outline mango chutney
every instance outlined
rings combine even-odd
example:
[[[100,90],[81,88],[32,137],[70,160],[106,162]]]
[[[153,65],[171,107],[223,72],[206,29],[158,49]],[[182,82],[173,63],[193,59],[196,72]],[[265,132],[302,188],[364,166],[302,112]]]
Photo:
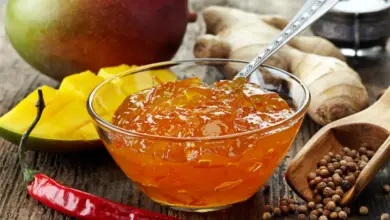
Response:
[[[225,80],[217,82],[212,86],[203,85],[198,77],[162,84],[128,96],[115,112],[112,123],[120,128],[138,133],[149,134],[150,138],[139,137],[135,136],[131,137],[118,134],[111,138],[112,142],[106,145],[108,150],[116,162],[129,178],[133,180],[145,194],[155,201],[165,205],[196,210],[201,209],[216,209],[248,199],[268,180],[277,165],[286,153],[298,131],[301,121],[280,126],[276,129],[266,129],[292,116],[294,112],[285,100],[276,93],[268,91],[242,78],[233,81]],[[167,139],[158,137],[172,137]]]

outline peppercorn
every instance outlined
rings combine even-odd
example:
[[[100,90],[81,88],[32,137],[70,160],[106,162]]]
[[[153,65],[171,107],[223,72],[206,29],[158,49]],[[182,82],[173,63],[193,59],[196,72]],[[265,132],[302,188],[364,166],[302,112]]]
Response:
[[[290,212],[294,212],[295,210],[295,208],[294,204],[290,204],[289,203],[288,208]]]
[[[338,217],[338,213],[336,212],[331,212],[330,217],[330,219],[337,219]]]
[[[316,177],[316,173],[312,172],[310,172],[307,177],[308,180],[311,181],[309,180],[314,180]]]
[[[367,215],[368,213],[368,208],[365,206],[361,206],[359,209],[359,213],[362,215]]]
[[[308,203],[308,208],[312,210],[315,208],[315,203],[311,201]]]
[[[337,203],[341,201],[341,196],[337,194],[334,194],[332,197],[332,202],[333,200],[336,204]]]
[[[347,191],[348,190],[352,187],[352,183],[348,181],[344,180],[343,180],[341,184],[341,188],[342,186],[343,191]]]
[[[320,173],[319,171],[320,176],[324,177],[328,177],[330,174],[329,170],[327,169],[320,169]]]
[[[264,208],[264,212],[272,212],[272,207],[269,205],[265,205]]]
[[[326,210],[333,211],[336,207],[336,205],[334,201],[330,201],[326,204],[325,208]]]
[[[299,214],[298,216],[298,220],[306,220],[307,219],[305,215],[303,214]]]
[[[307,212],[307,207],[304,205],[300,205],[298,208],[298,212],[302,214]]]
[[[340,211],[338,214],[338,218],[341,220],[343,220],[347,219],[348,216],[346,212],[344,211]]]
[[[351,212],[349,207],[344,207],[343,209],[344,213],[345,211],[347,215],[350,215]]]
[[[381,216],[381,220],[390,220],[390,215],[387,213],[383,213]]]
[[[287,215],[289,212],[289,208],[286,206],[281,206],[280,208],[283,215]]]
[[[328,181],[327,186],[333,190],[335,189],[335,183],[333,182],[329,182]]]
[[[263,212],[263,219],[266,220],[271,219],[272,216],[271,215],[269,212],[265,212],[264,214]]]
[[[334,193],[334,191],[330,188],[329,187],[325,187],[323,191],[323,196],[326,197],[331,197]]]
[[[323,191],[327,185],[326,183],[322,182],[321,182],[317,184],[316,189],[320,190],[318,191]]]
[[[384,191],[388,193],[390,193],[390,185],[389,184],[385,184],[383,187]]]
[[[317,215],[312,215],[312,213],[309,217],[309,220],[318,220],[318,219]]]
[[[275,207],[273,210],[273,215],[276,216],[281,216],[281,210],[279,208]]]

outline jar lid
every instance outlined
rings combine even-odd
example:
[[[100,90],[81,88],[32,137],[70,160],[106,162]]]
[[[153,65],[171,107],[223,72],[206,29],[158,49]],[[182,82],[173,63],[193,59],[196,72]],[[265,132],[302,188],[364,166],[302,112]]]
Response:
[[[370,13],[383,10],[389,8],[390,8],[390,1],[388,0],[341,0],[333,7],[331,11],[337,12],[348,13]]]

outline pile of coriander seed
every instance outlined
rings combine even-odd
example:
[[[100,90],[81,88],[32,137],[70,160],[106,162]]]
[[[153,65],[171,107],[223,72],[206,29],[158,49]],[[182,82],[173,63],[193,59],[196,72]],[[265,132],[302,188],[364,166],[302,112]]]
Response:
[[[361,172],[376,152],[370,148],[368,144],[363,144],[358,151],[347,147],[343,147],[341,154],[330,152],[325,155],[317,164],[317,169],[307,175],[308,183],[314,194],[314,200],[305,204],[298,204],[295,200],[287,198],[282,198],[279,207],[276,208],[266,205],[264,209],[263,219],[270,219],[273,217],[298,213],[297,220],[312,220],[347,219],[351,213],[350,208],[341,206],[340,202],[347,191],[352,188]],[[362,205],[359,210],[359,215],[368,215],[368,208]],[[380,220],[389,220],[389,214],[383,213]],[[384,189],[387,193],[389,186],[385,185]]]

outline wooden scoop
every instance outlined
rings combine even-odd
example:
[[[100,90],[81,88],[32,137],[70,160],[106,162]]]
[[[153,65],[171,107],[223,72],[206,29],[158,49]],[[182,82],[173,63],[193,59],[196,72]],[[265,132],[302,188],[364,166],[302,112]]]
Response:
[[[318,161],[326,154],[330,152],[341,153],[343,147],[348,147],[357,150],[361,147],[363,143],[368,144],[376,153],[361,172],[357,179],[355,184],[349,191],[345,192],[340,204],[345,205],[355,199],[375,176],[376,174],[390,158],[390,86],[382,97],[378,101],[368,108],[360,112],[333,122],[325,126],[316,133],[307,143],[290,164],[286,174],[286,178],[288,183],[293,190],[307,201],[313,201],[314,197],[312,190],[308,187],[307,174],[316,170]]]

